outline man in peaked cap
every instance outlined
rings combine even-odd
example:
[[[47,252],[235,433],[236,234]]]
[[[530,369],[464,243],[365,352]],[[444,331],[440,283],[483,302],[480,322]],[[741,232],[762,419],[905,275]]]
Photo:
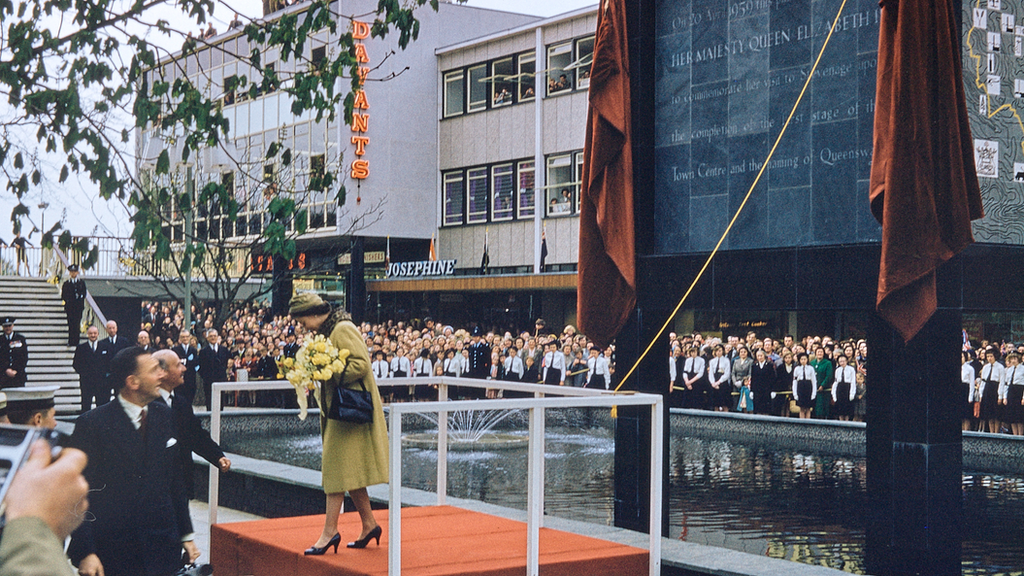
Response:
[[[62,286],[61,293],[68,324],[68,346],[77,347],[80,339],[81,323],[87,292],[85,281],[79,278],[79,267],[75,264],[70,264],[67,269],[70,277]]]
[[[10,389],[6,391],[7,397],[7,412],[9,421],[13,424],[54,429],[57,424],[55,417],[55,404],[54,395],[60,386],[35,386]]]
[[[15,318],[9,316],[0,319],[0,323],[3,327],[3,335],[0,335],[0,389],[25,386],[27,379],[25,371],[28,360],[28,350],[26,340],[24,336],[14,331]]]
[[[482,339],[483,331],[480,326],[476,326],[472,329],[471,336],[471,343],[468,347],[468,370],[466,375],[468,378],[481,379],[487,379],[490,373],[491,357],[491,348],[489,344]],[[480,398],[484,397],[484,389],[474,388],[468,388],[463,391],[465,395],[475,398]]]

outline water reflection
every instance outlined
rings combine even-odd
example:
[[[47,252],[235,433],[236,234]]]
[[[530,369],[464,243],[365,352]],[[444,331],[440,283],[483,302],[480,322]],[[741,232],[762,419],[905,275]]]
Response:
[[[669,475],[670,529],[667,537],[863,574],[865,512],[867,508],[865,458],[782,449],[676,435],[670,443]],[[614,439],[610,428],[581,426],[548,429],[545,454],[546,514],[607,525],[613,524],[613,487]],[[1024,575],[1024,477],[965,472],[963,478],[964,514],[963,575]],[[519,509],[526,509],[527,448],[509,450],[449,452],[449,494]],[[228,451],[314,469],[320,467],[320,441],[316,436],[253,436],[232,435],[227,444]],[[436,491],[436,451],[406,447],[403,458],[403,486]]]

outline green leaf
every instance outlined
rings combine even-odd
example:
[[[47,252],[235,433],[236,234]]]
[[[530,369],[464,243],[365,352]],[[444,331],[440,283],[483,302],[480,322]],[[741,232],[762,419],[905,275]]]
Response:
[[[157,160],[156,171],[157,174],[168,174],[170,167],[169,154],[166,148],[160,152]]]

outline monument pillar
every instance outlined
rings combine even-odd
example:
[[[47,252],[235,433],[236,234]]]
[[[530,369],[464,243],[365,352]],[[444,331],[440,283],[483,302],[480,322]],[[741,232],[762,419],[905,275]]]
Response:
[[[624,407],[619,405],[615,425],[614,487],[614,523],[616,527],[647,533],[649,529],[651,409],[647,406]],[[656,317],[664,318],[667,312],[657,316],[646,323],[643,308],[634,309],[633,317],[620,333],[616,345],[616,370],[611,383],[616,387],[655,335],[660,325]],[[667,332],[655,344],[653,349],[630,377],[623,389],[655,394],[665,394],[669,381],[668,364],[665,360],[668,341]],[[663,475],[662,534],[668,536],[669,469],[668,462],[670,431],[669,409],[667,400],[664,405],[664,436]]]
[[[866,567],[868,573],[881,576],[918,574],[936,576],[961,574],[962,504],[962,436],[960,427],[963,401],[960,386],[961,314],[959,310],[939,309],[914,339],[905,344],[899,334],[876,314],[872,314],[869,336],[867,395],[867,489],[871,513],[866,530]]]

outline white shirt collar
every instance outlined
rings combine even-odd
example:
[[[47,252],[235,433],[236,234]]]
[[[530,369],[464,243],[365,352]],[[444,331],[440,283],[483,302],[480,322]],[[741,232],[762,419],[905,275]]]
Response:
[[[144,408],[126,400],[119,393],[116,398],[129,418],[135,430],[139,429],[141,425],[141,419]]]
[[[162,388],[157,388],[160,395],[169,406],[171,403],[170,399],[172,395],[172,393]]]

